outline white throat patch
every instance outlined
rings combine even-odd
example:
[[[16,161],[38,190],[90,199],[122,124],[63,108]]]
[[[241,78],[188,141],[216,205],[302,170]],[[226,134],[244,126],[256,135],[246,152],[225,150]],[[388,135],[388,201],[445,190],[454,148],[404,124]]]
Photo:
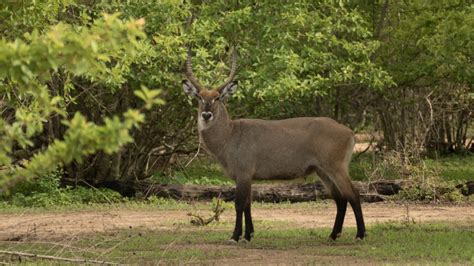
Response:
[[[210,126],[211,128],[211,123],[213,122],[214,118],[213,118],[207,122],[205,122],[203,118],[200,116],[199,115],[198,122],[198,130],[204,130],[209,128]]]

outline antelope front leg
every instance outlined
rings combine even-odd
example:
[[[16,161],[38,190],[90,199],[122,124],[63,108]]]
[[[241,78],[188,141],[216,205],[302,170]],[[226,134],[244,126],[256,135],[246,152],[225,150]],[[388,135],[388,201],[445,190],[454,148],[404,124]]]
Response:
[[[250,241],[253,236],[254,232],[253,221],[252,223],[251,212],[251,195],[249,195],[249,201],[244,211],[245,219],[245,233],[244,238],[246,241]]]
[[[230,241],[238,242],[243,232],[242,227],[242,220],[244,211],[245,211],[246,221],[246,234],[245,236],[246,240],[250,240],[251,235],[250,228],[253,234],[253,226],[251,221],[250,212],[250,203],[251,183],[250,179],[245,179],[238,177],[236,180],[236,187],[235,204],[236,218],[234,231]]]

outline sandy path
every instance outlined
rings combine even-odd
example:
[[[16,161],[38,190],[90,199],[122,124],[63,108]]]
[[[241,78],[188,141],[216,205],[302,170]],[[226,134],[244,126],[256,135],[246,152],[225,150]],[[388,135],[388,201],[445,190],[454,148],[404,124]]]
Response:
[[[0,214],[0,240],[10,240],[30,238],[59,238],[64,236],[85,233],[101,232],[119,229],[140,227],[150,229],[172,229],[189,222],[188,210],[105,210],[101,211],[86,211],[55,213],[34,213]],[[272,209],[254,208],[253,215],[255,221],[275,221],[288,222],[295,226],[308,228],[325,227],[331,227],[334,221],[336,209],[332,204],[322,204],[309,208],[296,208]],[[409,218],[417,222],[440,221],[454,221],[474,225],[474,206],[432,205],[409,205]],[[403,221],[407,219],[407,210],[405,205],[392,203],[374,203],[363,205],[364,216],[367,224],[371,224],[389,221]],[[355,226],[355,221],[350,207],[346,217],[345,226]],[[234,217],[233,211],[226,211],[222,217],[222,221],[233,223]]]

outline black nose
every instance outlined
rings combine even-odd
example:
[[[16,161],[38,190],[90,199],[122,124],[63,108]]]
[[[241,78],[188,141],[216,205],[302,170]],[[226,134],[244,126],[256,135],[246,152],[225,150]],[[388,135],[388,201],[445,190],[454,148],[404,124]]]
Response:
[[[213,116],[211,112],[202,112],[201,117],[202,115],[202,118],[206,121],[208,120]]]

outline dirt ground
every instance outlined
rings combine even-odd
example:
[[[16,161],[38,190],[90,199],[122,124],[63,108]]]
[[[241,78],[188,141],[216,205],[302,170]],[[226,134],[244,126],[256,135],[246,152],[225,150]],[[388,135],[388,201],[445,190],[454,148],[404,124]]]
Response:
[[[52,239],[76,234],[100,232],[127,228],[162,229],[171,229],[189,223],[189,210],[105,210],[97,211],[72,211],[41,213],[0,213],[0,241],[11,240],[17,240],[33,238],[42,239]],[[474,207],[470,205],[463,206],[443,205],[410,204],[407,211],[406,205],[394,203],[373,203],[362,205],[365,219],[367,225],[390,221],[404,221],[408,220],[418,222],[441,221],[453,221],[474,225]],[[289,223],[296,227],[312,228],[327,227],[332,227],[335,217],[336,210],[332,203],[316,205],[311,208],[280,208],[276,209],[260,208],[253,208],[253,221],[277,221]],[[349,207],[344,226],[355,226],[354,215]],[[233,223],[234,211],[226,211],[220,219],[225,222]]]

